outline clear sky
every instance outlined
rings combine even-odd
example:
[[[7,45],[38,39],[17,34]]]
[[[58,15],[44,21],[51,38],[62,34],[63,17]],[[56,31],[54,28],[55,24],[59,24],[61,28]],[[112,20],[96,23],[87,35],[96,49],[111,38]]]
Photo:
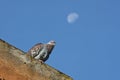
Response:
[[[46,63],[55,68],[71,76],[75,80],[120,80],[120,0],[0,0],[0,37],[4,40],[26,52],[35,44],[40,42],[45,43],[46,43],[50,40],[55,40],[57,44],[52,53],[49,59]],[[78,14],[79,18],[73,23],[69,23],[67,22],[67,18],[68,14],[74,12]]]

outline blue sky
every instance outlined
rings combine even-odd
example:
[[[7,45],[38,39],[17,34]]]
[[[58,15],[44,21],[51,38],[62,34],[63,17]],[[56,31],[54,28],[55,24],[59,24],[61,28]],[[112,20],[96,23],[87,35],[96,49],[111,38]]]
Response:
[[[49,59],[46,63],[55,68],[71,76],[75,80],[120,80],[120,9],[120,4],[119,6],[120,0],[65,0],[12,0],[1,0],[0,3],[0,38],[1,38],[20,49],[26,52],[35,44],[41,42],[46,43],[50,40],[55,40],[57,44],[52,53]],[[69,13],[74,12],[75,12],[80,15],[79,16],[79,17],[74,23],[70,24],[67,21],[67,17]]]

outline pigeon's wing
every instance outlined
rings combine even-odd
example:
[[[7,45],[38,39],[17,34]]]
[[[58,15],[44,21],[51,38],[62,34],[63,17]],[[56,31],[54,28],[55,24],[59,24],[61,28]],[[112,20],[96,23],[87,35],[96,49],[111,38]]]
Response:
[[[33,57],[37,56],[39,51],[43,49],[43,44],[41,43],[39,43],[35,45],[28,51],[28,55],[29,54]]]

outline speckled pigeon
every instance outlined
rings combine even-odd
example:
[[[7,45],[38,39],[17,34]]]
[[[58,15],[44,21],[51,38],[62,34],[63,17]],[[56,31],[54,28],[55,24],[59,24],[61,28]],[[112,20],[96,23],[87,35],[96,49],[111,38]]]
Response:
[[[55,41],[52,40],[47,43],[48,44],[39,43],[35,45],[28,51],[28,55],[29,55],[33,58],[42,62],[44,62],[48,59],[50,54],[51,54],[52,51],[55,46],[56,42],[55,44]]]

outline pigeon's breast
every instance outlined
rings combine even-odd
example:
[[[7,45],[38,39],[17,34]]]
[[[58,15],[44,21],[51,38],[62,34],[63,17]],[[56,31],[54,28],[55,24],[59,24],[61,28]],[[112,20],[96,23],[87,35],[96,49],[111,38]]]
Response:
[[[45,58],[47,58],[45,57],[49,54],[48,53],[46,46],[44,46],[42,50],[38,52],[38,55],[34,57],[36,58],[34,59],[41,59],[41,60]]]

